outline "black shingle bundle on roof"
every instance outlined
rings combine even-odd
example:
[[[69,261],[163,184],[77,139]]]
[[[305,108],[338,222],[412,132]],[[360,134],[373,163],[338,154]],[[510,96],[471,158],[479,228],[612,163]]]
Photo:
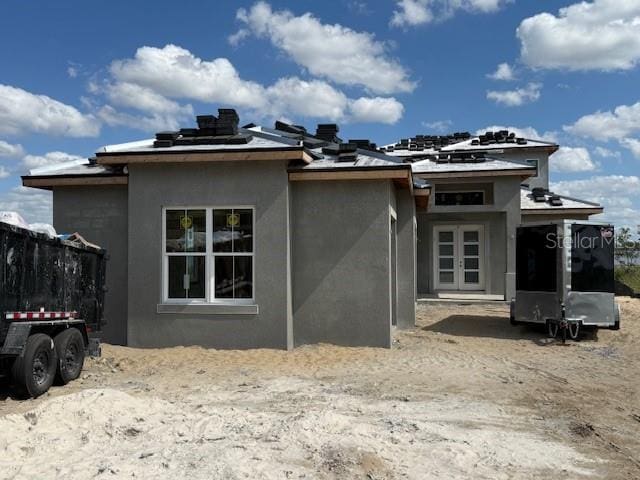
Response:
[[[246,144],[252,139],[251,135],[243,134],[238,134],[238,127],[239,119],[238,115],[234,109],[218,109],[218,117],[211,115],[200,115],[196,117],[198,128],[183,128],[175,132],[170,131],[160,132],[156,134],[156,139],[154,143],[154,148],[169,148],[175,146],[202,145],[229,144]]]

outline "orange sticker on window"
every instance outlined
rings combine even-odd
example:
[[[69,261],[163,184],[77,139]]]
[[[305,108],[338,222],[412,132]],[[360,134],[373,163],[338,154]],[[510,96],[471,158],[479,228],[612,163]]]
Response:
[[[193,218],[187,215],[185,215],[180,217],[180,224],[182,228],[186,230],[192,227],[193,223]]]

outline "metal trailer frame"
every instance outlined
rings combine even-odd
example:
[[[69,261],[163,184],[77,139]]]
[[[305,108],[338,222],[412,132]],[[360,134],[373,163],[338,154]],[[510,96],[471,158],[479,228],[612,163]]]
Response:
[[[611,230],[611,242],[616,241],[612,224],[606,222],[575,220],[559,220],[557,221],[537,222],[519,226],[518,235],[525,229],[536,227],[549,227],[549,232],[555,228],[557,243],[555,250],[555,271],[556,285],[554,291],[533,290],[520,288],[523,282],[517,277],[522,274],[516,266],[517,284],[515,298],[511,299],[511,313],[510,317],[512,325],[525,324],[547,324],[564,320],[571,324],[598,328],[619,329],[620,323],[619,307],[615,300],[614,288],[609,291],[581,291],[573,289],[572,280],[572,256],[574,252],[573,238],[573,226],[592,226]],[[611,266],[614,263],[612,248]],[[553,270],[549,268],[549,273],[553,275]],[[516,256],[523,260],[518,255],[518,245]]]

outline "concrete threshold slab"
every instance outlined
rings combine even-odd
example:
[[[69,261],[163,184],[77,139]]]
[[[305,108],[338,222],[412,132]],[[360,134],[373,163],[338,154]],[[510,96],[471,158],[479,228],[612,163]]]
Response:
[[[490,305],[503,304],[507,303],[502,295],[495,295],[471,292],[470,293],[450,292],[441,292],[433,294],[419,294],[417,299],[418,303],[433,304],[488,304]]]

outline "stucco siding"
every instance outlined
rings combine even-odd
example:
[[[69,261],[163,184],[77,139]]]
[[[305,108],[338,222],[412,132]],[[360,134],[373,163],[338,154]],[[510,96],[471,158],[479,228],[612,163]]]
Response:
[[[433,261],[433,227],[437,225],[453,225],[476,224],[483,225],[485,232],[485,290],[487,294],[502,295],[508,298],[515,293],[515,229],[520,223],[520,178],[498,177],[493,180],[493,201],[490,205],[468,206],[435,206],[431,199],[430,212],[417,214],[417,259],[418,271],[417,288],[419,293],[431,293],[435,292]],[[465,184],[460,182],[460,188],[464,189]]]
[[[291,348],[291,314],[287,304],[290,296],[289,253],[289,214],[288,205],[289,187],[285,162],[274,162],[163,164],[129,165],[129,248],[129,290],[132,294],[129,299],[129,345],[143,347],[159,347],[179,345],[199,345],[218,348]],[[239,313],[235,314],[156,313],[162,301],[162,208],[178,206],[224,207],[255,206],[254,257],[255,284],[254,293],[258,314]]]
[[[53,225],[59,233],[69,233],[78,232],[87,240],[98,245],[107,250],[109,257],[107,265],[105,304],[104,316],[106,322],[100,335],[102,341],[113,344],[126,345],[127,341],[127,215],[128,203],[126,186],[88,186],[86,187],[56,187],[53,191]]]
[[[391,346],[390,251],[390,198],[392,185],[387,181],[306,181],[292,183],[292,256],[293,278],[293,328],[295,345],[323,342],[343,345],[387,347]]]
[[[415,199],[409,190],[404,188],[395,190],[397,213],[397,286],[398,290],[397,301],[397,328],[410,328],[415,325],[416,305],[416,264],[417,260],[416,253],[416,226]]]

